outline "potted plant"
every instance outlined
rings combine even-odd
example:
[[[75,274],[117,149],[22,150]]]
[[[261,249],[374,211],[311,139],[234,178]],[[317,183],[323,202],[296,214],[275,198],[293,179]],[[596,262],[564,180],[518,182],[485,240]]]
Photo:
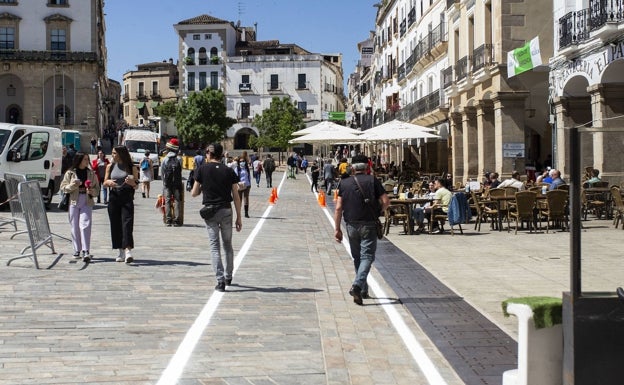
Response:
[[[184,59],[184,63],[187,65],[193,65],[194,63],[194,58],[190,56],[186,56]]]
[[[219,64],[219,57],[217,56],[212,56],[210,59],[211,64]]]

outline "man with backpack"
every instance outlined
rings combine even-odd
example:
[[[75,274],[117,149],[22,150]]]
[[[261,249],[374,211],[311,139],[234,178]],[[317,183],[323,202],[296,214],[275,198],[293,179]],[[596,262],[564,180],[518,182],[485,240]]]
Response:
[[[263,163],[263,168],[265,172],[266,178],[267,188],[271,188],[272,186],[272,175],[276,168],[275,162],[271,154],[267,154],[267,156]]]
[[[173,138],[166,144],[167,154],[161,166],[162,171],[163,189],[163,194],[165,201],[165,222],[166,226],[173,226],[177,227],[181,226],[180,216],[182,191],[183,187],[182,178],[182,166],[181,162],[178,158],[179,143],[177,139]],[[172,200],[174,201],[173,212],[173,218],[171,208]]]

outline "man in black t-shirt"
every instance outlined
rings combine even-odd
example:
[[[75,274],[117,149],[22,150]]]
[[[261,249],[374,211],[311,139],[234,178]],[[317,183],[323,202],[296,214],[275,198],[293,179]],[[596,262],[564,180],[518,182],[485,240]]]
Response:
[[[354,261],[356,275],[349,293],[353,297],[356,304],[362,305],[363,299],[368,297],[367,277],[374,261],[377,243],[376,221],[389,205],[389,199],[380,181],[371,175],[366,175],[367,163],[367,156],[358,155],[352,159],[352,175],[341,180],[334,214],[335,228],[335,238],[336,242],[342,242],[343,235],[341,227],[341,220],[344,216],[352,257]]]
[[[202,193],[202,202],[204,206],[210,206],[214,208],[214,214],[210,217],[204,219],[209,236],[209,241],[212,263],[216,276],[217,281],[216,290],[224,293],[226,285],[231,285],[233,269],[232,224],[233,220],[231,202],[234,202],[236,217],[235,224],[237,233],[241,230],[242,226],[240,198],[238,192],[238,177],[233,169],[221,163],[223,148],[221,144],[215,143],[208,146],[206,153],[208,159],[197,171],[191,195],[195,197]],[[220,237],[222,241],[225,255],[225,267],[221,258]]]

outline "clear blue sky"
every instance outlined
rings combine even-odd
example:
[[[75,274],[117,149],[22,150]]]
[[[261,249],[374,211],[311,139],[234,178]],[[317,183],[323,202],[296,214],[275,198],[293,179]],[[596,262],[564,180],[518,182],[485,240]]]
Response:
[[[294,43],[313,53],[342,53],[345,81],[353,71],[358,60],[357,43],[368,38],[370,30],[374,30],[376,11],[373,0],[183,0],[165,1],[143,0],[107,0],[105,4],[106,24],[106,38],[108,53],[108,77],[121,83],[124,72],[136,69],[137,64],[166,60],[170,58],[177,60],[177,37],[173,25],[183,20],[204,14],[228,21],[241,21],[242,26],[252,26],[257,22],[258,40],[278,40],[283,43]]]

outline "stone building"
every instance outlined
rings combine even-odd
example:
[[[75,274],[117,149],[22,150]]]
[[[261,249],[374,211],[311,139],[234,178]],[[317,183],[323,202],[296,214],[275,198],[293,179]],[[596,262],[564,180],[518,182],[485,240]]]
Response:
[[[173,59],[168,59],[161,62],[156,62],[141,64],[137,65],[137,70],[124,73],[123,78],[123,88],[122,101],[123,119],[131,126],[146,126],[150,125],[150,120],[154,121],[154,110],[159,104],[171,101],[177,102],[178,90],[178,69],[177,65],[173,63]]]
[[[550,87],[553,110],[553,121],[556,125],[555,145],[558,150],[554,160],[559,168],[567,175],[570,171],[567,166],[570,156],[579,156],[582,166],[598,169],[601,173],[601,178],[612,184],[620,185],[624,180],[624,132],[622,128],[624,119],[624,49],[622,1],[608,2],[592,0],[581,7],[574,1],[554,0],[555,55],[551,60]],[[567,140],[566,130],[572,127],[578,127],[581,131],[581,154],[571,154],[566,152]]]
[[[103,130],[115,116],[109,116],[108,106],[114,104],[109,93],[109,81],[106,76],[105,26],[102,0],[69,1],[65,0],[9,0],[0,2],[0,101],[0,121],[53,126],[81,131],[85,149],[91,136],[102,136]]]

